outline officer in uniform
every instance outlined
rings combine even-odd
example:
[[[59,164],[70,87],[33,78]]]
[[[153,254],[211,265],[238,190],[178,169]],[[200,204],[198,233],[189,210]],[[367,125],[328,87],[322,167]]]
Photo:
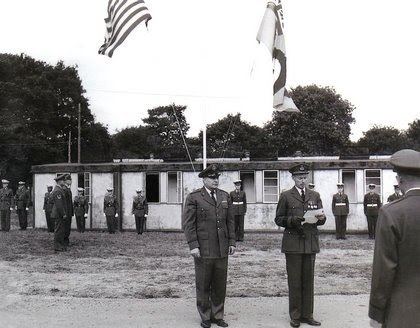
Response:
[[[313,183],[309,183],[308,185],[308,189],[313,190],[315,189],[315,184]]]
[[[53,187],[49,185],[48,187],[47,185],[47,191],[44,196],[44,201],[43,210],[45,214],[48,232],[54,232],[54,221],[51,217],[51,212],[53,207],[53,203],[52,192]]]
[[[344,183],[338,183],[337,186],[338,192],[333,195],[332,202],[332,211],[335,217],[336,231],[336,239],[346,239],[346,227],[347,219],[349,212],[349,203],[348,196],[344,192]]]
[[[13,196],[13,192],[9,187],[8,189],[9,181],[5,179],[2,180],[2,184],[3,188],[0,191],[0,208],[1,230],[4,231],[9,231],[10,229],[10,215],[12,208]]]
[[[53,205],[51,213],[51,218],[55,221],[54,242],[54,251],[59,252],[66,251],[66,246],[64,241],[65,235],[65,229],[67,218],[67,212],[66,195],[64,190],[65,186],[65,179],[66,175],[62,174],[55,178],[56,183],[57,183],[52,193],[52,197]]]
[[[397,174],[397,181],[405,196],[380,208],[376,232],[369,310],[369,316],[372,320],[370,326],[393,328],[409,328],[420,327],[420,240],[419,236],[420,230],[420,152],[406,149],[394,153],[391,157],[390,162]]]
[[[84,188],[78,188],[78,194],[74,198],[73,204],[74,208],[74,213],[76,218],[77,230],[78,232],[83,233],[85,232],[85,222],[86,220],[89,207],[88,200],[83,194],[84,192]]]
[[[378,217],[379,210],[382,205],[379,194],[375,193],[376,184],[369,184],[369,191],[364,197],[364,212],[367,218],[368,227],[369,239],[375,239],[375,229]]]
[[[135,219],[136,228],[137,234],[143,234],[144,231],[145,221],[148,215],[148,204],[146,199],[143,195],[142,189],[137,189],[136,191],[137,195],[133,197],[132,210],[132,214],[134,215]]]
[[[394,201],[403,197],[403,195],[398,184],[394,184],[394,193],[389,196],[387,200],[388,203]]]
[[[65,198],[67,213],[67,217],[65,223],[65,227],[64,244],[67,246],[65,247],[69,246],[69,239],[71,232],[72,216],[73,218],[74,213],[73,202],[73,198],[71,190],[72,179],[70,174],[66,174],[65,177],[65,184],[63,189],[66,197]]]
[[[285,253],[289,292],[289,312],[291,320],[289,324],[293,327],[299,327],[301,322],[314,326],[322,325],[313,318],[314,298],[314,270],[316,253],[320,251],[319,247],[318,232],[317,226],[325,224],[326,218],[324,214],[317,216],[318,221],[315,223],[305,223],[304,214],[309,210],[314,210],[323,208],[319,193],[305,188],[309,168],[307,164],[303,163],[292,166],[289,171],[296,185],[291,189],[283,192],[280,196],[276,212],[275,222],[277,225],[285,228],[282,241],[282,252]]]
[[[241,180],[236,180],[238,181],[234,181],[235,190],[230,193],[230,196],[232,203],[233,214],[235,219],[235,225],[236,241],[244,241],[244,216],[247,210],[246,193],[241,190],[241,186],[242,182]]]
[[[114,234],[116,230],[117,223],[116,221],[118,217],[118,208],[119,208],[117,199],[113,194],[113,189],[114,188],[111,187],[107,188],[107,193],[104,198],[104,214],[106,217],[106,219],[108,230],[110,234]]]
[[[18,186],[15,197],[15,208],[17,212],[19,221],[20,230],[26,230],[27,228],[27,213],[29,209],[29,200],[30,202],[29,192],[26,188],[25,186],[25,182],[21,181],[19,181]]]
[[[203,187],[190,193],[187,197],[183,211],[183,229],[190,249],[190,253],[194,257],[195,269],[197,308],[202,321],[200,327],[209,328],[213,322],[220,327],[227,327],[228,325],[224,320],[224,309],[228,263],[228,255],[234,255],[236,239],[234,220],[231,201],[228,193],[218,188],[219,180],[219,165],[212,164],[199,174],[199,178],[203,178]]]

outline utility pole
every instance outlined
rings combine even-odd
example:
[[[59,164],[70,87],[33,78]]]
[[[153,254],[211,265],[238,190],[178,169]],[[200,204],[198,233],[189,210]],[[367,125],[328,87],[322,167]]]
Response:
[[[81,162],[81,105],[79,102],[78,111],[78,164],[82,163]]]
[[[71,130],[69,130],[68,145],[68,163],[71,163]]]

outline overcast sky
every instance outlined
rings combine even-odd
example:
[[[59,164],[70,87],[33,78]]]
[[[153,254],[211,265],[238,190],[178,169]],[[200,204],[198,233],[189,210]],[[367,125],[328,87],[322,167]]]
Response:
[[[107,0],[1,0],[2,16],[0,23],[0,52],[18,54],[22,52],[53,64],[60,60],[70,65],[77,64],[93,112],[98,120],[109,126],[111,132],[126,127],[140,124],[148,109],[173,102],[188,105],[187,118],[191,125],[190,135],[196,135],[205,121],[211,124],[228,113],[241,112],[244,119],[260,126],[271,118],[272,110],[267,102],[252,96],[255,85],[250,73],[252,66],[261,59],[255,37],[266,6],[266,0],[233,1],[229,0],[145,0],[153,17],[149,24],[149,32],[145,31],[144,25],[138,27],[115,53],[112,59],[96,54],[104,38],[104,22]],[[392,126],[404,129],[415,119],[420,118],[418,101],[420,72],[420,47],[418,42],[420,2],[411,0],[390,1],[386,0],[283,0],[288,68],[288,86],[315,84],[334,87],[344,97],[356,106],[352,139],[356,140],[373,124]]]

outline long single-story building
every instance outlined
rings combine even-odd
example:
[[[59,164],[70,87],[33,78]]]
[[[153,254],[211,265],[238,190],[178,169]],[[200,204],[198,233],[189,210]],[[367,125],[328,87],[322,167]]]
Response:
[[[89,214],[86,224],[86,229],[106,229],[106,219],[103,213],[103,200],[107,187],[113,186],[120,203],[120,229],[135,229],[135,221],[131,212],[133,195],[138,187],[145,189],[149,205],[148,229],[159,230],[182,230],[181,216],[183,201],[188,193],[203,185],[198,173],[202,168],[202,161],[198,160],[194,162],[194,171],[190,162],[168,162],[150,159],[148,160],[115,160],[111,163],[87,164],[53,164],[33,166],[34,222],[35,228],[47,228],[43,207],[44,196],[48,185],[54,185],[54,178],[61,173],[70,173],[73,181],[72,188],[73,195],[76,195],[78,187],[83,187],[90,202]],[[370,183],[377,185],[377,191],[381,196],[383,203],[392,192],[396,181],[394,173],[389,163],[389,156],[372,156],[364,159],[341,159],[337,157],[301,157],[281,158],[271,161],[255,161],[248,158],[238,159],[208,160],[222,164],[223,172],[220,178],[220,188],[229,192],[234,189],[233,181],[240,178],[243,182],[243,188],[247,194],[248,210],[245,219],[245,229],[269,231],[278,229],[274,222],[277,201],[281,192],[293,187],[293,181],[288,170],[294,163],[307,162],[312,169],[308,179],[315,184],[315,190],[320,193],[328,220],[321,230],[335,230],[335,223],[331,208],[331,201],[338,182],[343,182],[350,201],[350,214],[348,218],[348,230],[357,231],[366,231],[367,225],[363,210],[363,198]]]

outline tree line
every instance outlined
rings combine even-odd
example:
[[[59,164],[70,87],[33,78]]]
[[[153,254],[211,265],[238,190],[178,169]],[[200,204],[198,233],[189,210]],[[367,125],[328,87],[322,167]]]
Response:
[[[52,65],[25,55],[0,54],[0,153],[0,177],[12,177],[16,180],[30,181],[32,165],[63,162],[68,162],[67,151],[68,139],[71,131],[71,152],[74,162],[77,156],[77,133],[78,105],[81,104],[82,162],[106,162],[118,158],[148,158],[152,156],[169,161],[188,160],[185,143],[193,159],[202,156],[202,132],[196,137],[188,136],[189,125],[185,117],[186,106],[171,104],[149,109],[147,118],[140,120],[138,125],[122,129],[111,135],[106,126],[96,120],[91,110],[76,66],[67,66],[62,62]],[[310,85],[296,87],[291,94],[301,113],[291,113],[274,112],[270,121],[260,127],[243,120],[240,113],[229,114],[207,127],[207,153],[209,157],[240,157],[249,156],[255,159],[273,159],[280,156],[307,155],[333,155],[390,154],[402,148],[412,148],[420,150],[420,119],[413,121],[407,130],[402,131],[390,126],[372,126],[356,143],[350,140],[351,124],[355,122],[353,116],[354,106],[332,88]]]

